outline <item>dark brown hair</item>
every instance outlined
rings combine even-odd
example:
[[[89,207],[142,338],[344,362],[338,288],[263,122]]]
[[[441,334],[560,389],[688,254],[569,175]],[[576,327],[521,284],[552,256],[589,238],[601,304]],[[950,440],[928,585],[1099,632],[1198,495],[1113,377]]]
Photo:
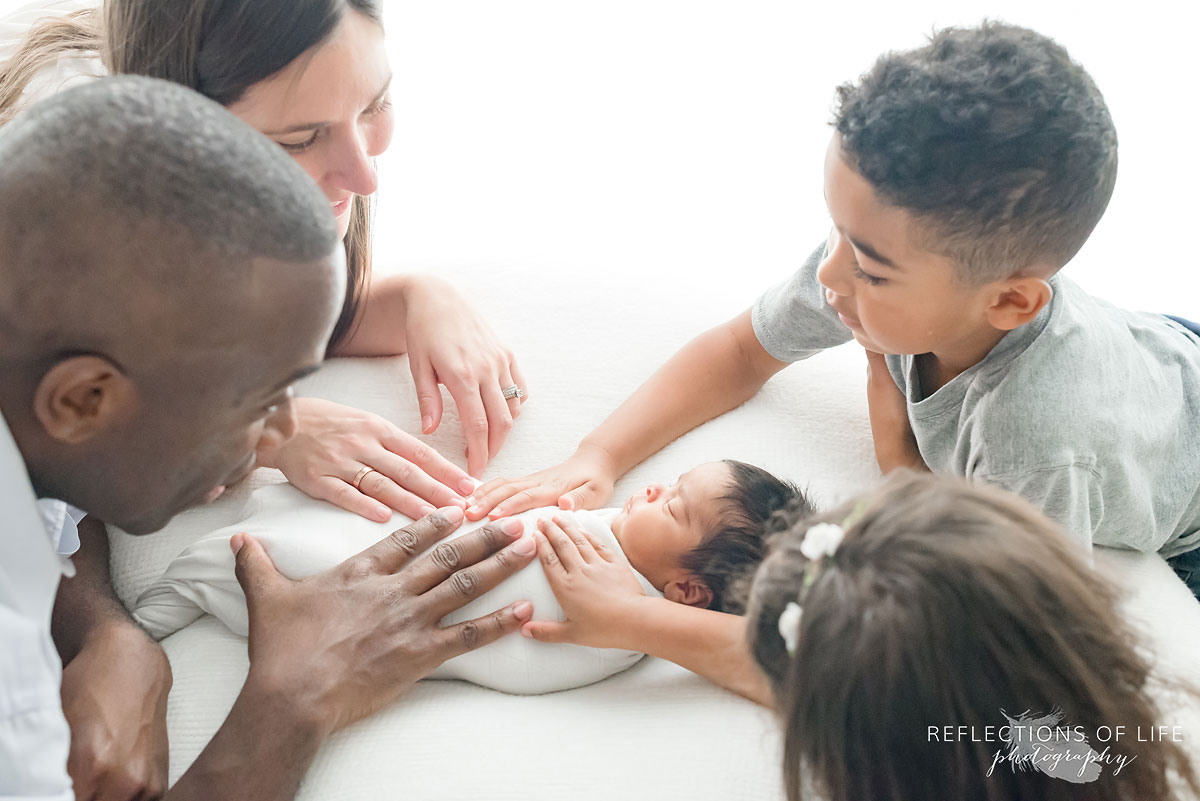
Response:
[[[143,75],[165,79],[187,86],[226,106],[236,102],[253,85],[280,71],[303,53],[327,39],[348,10],[382,23],[380,0],[136,0],[105,0],[102,18],[92,9],[42,21],[31,28],[14,57],[0,67],[0,124],[12,117],[24,91],[37,71],[53,65],[65,53],[98,56],[111,73]],[[345,243],[348,276],[347,295],[329,344],[331,350],[350,335],[370,279],[371,265],[370,231],[371,211],[369,198],[355,196]]]
[[[1117,169],[1117,136],[1107,106],[1095,83],[1058,43],[1029,29],[992,22],[969,28],[946,28],[934,34],[926,46],[914,50],[885,53],[857,83],[840,86],[834,122],[847,163],[863,176],[885,201],[916,215],[921,246],[954,260],[964,284],[975,285],[1006,278],[1030,266],[1048,264],[1056,269],[1067,263],[1083,245],[1105,211],[1115,184]]]
[[[789,801],[798,801],[814,791],[827,801],[913,801],[917,799],[1124,801],[1178,798],[1167,782],[1171,771],[1198,790],[1195,776],[1183,750],[1174,742],[1140,742],[1131,733],[1159,723],[1158,711],[1148,694],[1149,664],[1137,653],[1134,634],[1118,613],[1118,592],[1084,563],[1075,544],[1039,512],[1015,495],[951,478],[901,472],[874,493],[825,514],[807,515],[801,510],[776,517],[769,554],[754,579],[750,593],[750,648],[771,681],[784,730],[784,773]],[[998,741],[1007,715],[1046,714],[1061,709],[1062,723],[1081,732],[1095,749],[1135,758],[1119,772],[1105,764],[1097,780],[1078,784],[1006,763],[990,769],[997,752],[1008,754],[1008,742]],[[845,536],[835,554],[810,564],[799,548],[809,527],[822,521],[844,526]],[[793,600],[803,607],[794,656],[788,653],[779,630],[779,616]],[[1125,726],[1128,736],[1115,742],[1104,727]]]
[[[680,561],[683,567],[702,580],[712,593],[712,599],[707,608],[736,614],[745,614],[744,598],[730,590],[751,574],[761,563],[766,551],[766,525],[772,515],[790,506],[811,513],[812,508],[805,496],[794,484],[782,480],[762,468],[735,460],[723,460],[730,473],[729,491],[719,500],[721,508],[715,525],[704,535],[700,544],[683,555]]]

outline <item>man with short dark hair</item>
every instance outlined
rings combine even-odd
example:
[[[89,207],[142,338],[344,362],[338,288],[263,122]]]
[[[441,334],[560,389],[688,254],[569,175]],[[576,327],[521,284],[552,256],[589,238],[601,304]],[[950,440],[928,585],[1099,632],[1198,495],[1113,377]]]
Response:
[[[63,523],[68,503],[140,535],[156,530],[181,510],[211,497],[252,470],[256,445],[264,434],[287,439],[296,425],[289,404],[291,383],[319,366],[344,293],[345,274],[337,233],[325,198],[286,154],[216,104],[181,86],[145,78],[110,78],[56,95],[20,115],[0,135],[0,432],[0,797],[72,799],[66,768],[68,734],[58,695],[61,668],[48,628],[62,563],[42,517]],[[323,737],[389,702],[442,661],[507,634],[530,617],[527,602],[443,630],[441,618],[531,561],[534,545],[511,523],[489,527],[462,539],[456,564],[421,553],[462,521],[461,510],[443,510],[394,534],[330,572],[299,583],[280,576],[257,541],[235,537],[238,571],[250,605],[250,672],[226,723],[166,798],[291,798]]]

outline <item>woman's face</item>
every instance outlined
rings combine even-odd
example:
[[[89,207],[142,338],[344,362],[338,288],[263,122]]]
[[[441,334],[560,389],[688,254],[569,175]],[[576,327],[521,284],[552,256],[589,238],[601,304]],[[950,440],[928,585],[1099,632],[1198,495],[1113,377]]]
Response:
[[[345,15],[330,37],[294,60],[281,71],[251,86],[241,99],[229,106],[230,111],[281,145],[306,171],[328,197],[342,236],[347,232],[354,196],[375,193],[378,177],[372,160],[388,148],[394,127],[389,91],[391,77],[381,25],[361,13],[350,10]]]

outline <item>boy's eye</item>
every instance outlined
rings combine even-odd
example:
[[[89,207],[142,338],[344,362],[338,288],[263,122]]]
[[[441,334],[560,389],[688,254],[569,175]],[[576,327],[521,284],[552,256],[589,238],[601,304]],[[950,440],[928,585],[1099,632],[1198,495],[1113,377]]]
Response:
[[[855,264],[853,269],[856,277],[867,282],[869,285],[878,285],[884,283],[886,279],[864,272],[858,264]]]

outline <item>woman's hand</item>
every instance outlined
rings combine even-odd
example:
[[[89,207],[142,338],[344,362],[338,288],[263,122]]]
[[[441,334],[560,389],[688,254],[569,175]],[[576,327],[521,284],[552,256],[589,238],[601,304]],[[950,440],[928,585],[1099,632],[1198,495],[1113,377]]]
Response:
[[[625,626],[637,604],[647,599],[643,589],[628,564],[603,543],[598,542],[572,520],[556,514],[552,520],[540,519],[535,536],[539,558],[550,586],[563,610],[566,621],[529,621],[522,626],[522,635],[544,642],[566,642],[595,647],[630,647],[631,632]]]
[[[110,801],[159,798],[166,790],[168,780],[167,697],[173,681],[169,663],[161,648],[130,622],[96,632],[63,670],[61,692],[64,714],[71,730],[70,749],[67,766],[77,798]]]
[[[416,520],[443,506],[465,507],[463,496],[474,490],[473,480],[429,446],[376,415],[320,399],[298,398],[291,402],[297,416],[297,434],[283,443],[267,439],[260,442],[257,454],[260,465],[280,469],[290,482],[310,496],[328,501],[371,520],[388,521],[392,508]]]
[[[919,451],[908,415],[906,398],[895,382],[887,366],[884,355],[866,349],[868,364],[867,394],[869,415],[877,461],[882,472],[886,474],[895,469],[904,467],[924,470],[928,469]]]
[[[528,395],[528,385],[511,351],[502,344],[483,319],[448,283],[421,275],[410,278],[404,286],[405,334],[410,366],[417,392],[424,434],[432,433],[441,422],[443,407],[439,384],[444,384],[455,401],[466,438],[468,473],[479,476],[489,460],[499,452]],[[504,398],[503,390],[515,386],[521,391],[522,397]]]
[[[476,521],[486,515],[494,520],[543,506],[555,506],[568,511],[598,508],[611,499],[616,477],[604,450],[586,445],[580,447],[573,456],[558,465],[518,479],[498,478],[481,485],[468,499],[467,519]]]

